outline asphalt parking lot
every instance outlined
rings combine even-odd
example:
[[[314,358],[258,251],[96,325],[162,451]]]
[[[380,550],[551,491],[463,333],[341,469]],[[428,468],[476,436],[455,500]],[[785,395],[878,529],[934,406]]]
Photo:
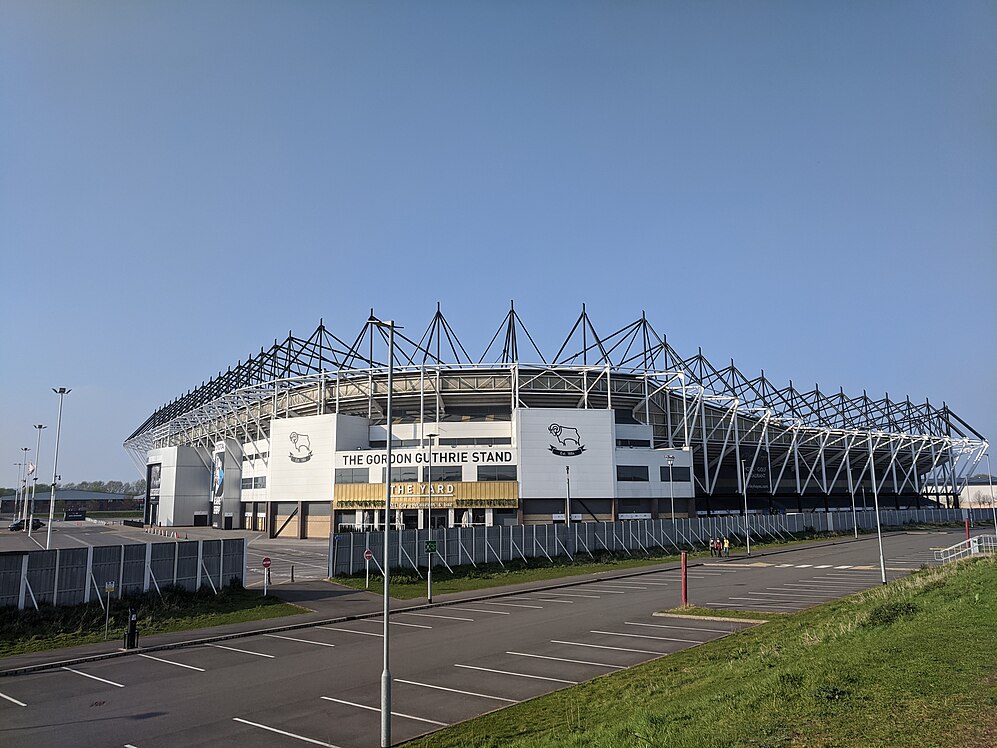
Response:
[[[317,625],[292,631],[266,633],[168,651],[145,653],[0,679],[0,729],[10,745],[129,745],[141,748],[178,745],[274,746],[311,744],[348,748],[378,744],[382,619],[375,617]],[[655,611],[679,605],[679,573],[671,569],[614,578],[599,576],[572,580],[556,590],[526,591],[504,597],[443,602],[431,608],[408,610],[401,604],[392,612],[393,738],[398,742],[467,718],[740,631],[747,624],[654,616]],[[708,561],[689,570],[690,602],[697,605],[788,612],[880,584],[877,546],[874,538],[851,543],[795,549],[761,557]],[[933,548],[950,546],[962,537],[958,532],[896,534],[885,539],[889,578],[895,578],[933,561]]]

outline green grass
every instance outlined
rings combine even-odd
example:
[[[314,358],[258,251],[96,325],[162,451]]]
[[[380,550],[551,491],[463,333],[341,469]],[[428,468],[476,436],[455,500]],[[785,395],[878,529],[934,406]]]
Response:
[[[997,593],[997,560],[990,558],[921,571],[898,581],[791,616],[782,616],[723,639],[493,713],[406,744],[414,747],[509,748],[611,748],[659,746],[701,748],[792,748],[798,746],[821,748],[919,746],[983,746],[997,743]]]
[[[163,599],[154,591],[111,600],[109,639],[119,641],[123,638],[129,607],[137,608],[140,640],[143,636],[300,614],[302,609],[258,592],[235,587],[223,588],[217,597],[208,587],[194,593],[175,588],[163,588]],[[98,602],[84,605],[55,607],[43,605],[37,612],[33,608],[20,611],[15,608],[0,608],[0,657],[104,641],[105,613]]]

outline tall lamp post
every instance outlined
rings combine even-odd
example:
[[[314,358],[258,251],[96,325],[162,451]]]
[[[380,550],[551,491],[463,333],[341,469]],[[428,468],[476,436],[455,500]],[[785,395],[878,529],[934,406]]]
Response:
[[[885,585],[887,581],[885,566],[880,519],[878,500],[878,483],[875,471],[875,466],[874,451],[871,436],[869,442],[869,454],[870,474],[872,485],[876,518],[877,535],[878,541],[882,583]]]
[[[28,512],[28,503],[27,480],[30,465],[28,461],[28,453],[31,451],[29,447],[22,447],[21,450],[23,454],[22,459],[23,468],[20,481],[21,485],[21,518],[26,520]]]
[[[748,477],[746,467],[746,461],[742,459],[741,462],[741,468],[743,484],[745,522],[746,544],[747,555],[750,556],[750,534],[748,520],[748,506],[747,495],[748,485],[747,487]]]
[[[20,511],[19,507],[21,484],[22,478],[23,462],[13,463],[18,469],[17,481],[15,487],[14,504],[12,518],[15,522],[18,518],[19,512]]]
[[[390,582],[389,549],[392,477],[391,472],[393,372],[395,322],[388,320],[379,320],[371,314],[368,322],[379,327],[388,329],[388,367],[386,417],[387,427],[386,450],[386,478],[383,562],[384,581],[383,588],[383,667],[381,679],[381,748],[391,748],[391,677],[389,665],[389,644]]]
[[[986,453],[988,469],[988,479],[990,492],[991,504],[994,516],[995,535],[997,535],[997,501],[995,501],[993,483],[992,471],[989,452]]]
[[[31,536],[33,523],[34,519],[35,499],[37,487],[40,449],[40,443],[41,431],[47,427],[41,424],[37,424],[33,426],[37,431],[36,448],[36,456],[34,468],[32,472],[33,476],[31,495],[31,503],[28,524],[28,535]]]
[[[64,397],[71,392],[71,389],[61,387],[57,389],[52,387],[54,393],[59,394],[59,406],[53,468],[53,476],[51,490],[46,545],[46,551],[50,548],[51,536],[56,494],[56,484],[60,477],[57,472],[60,439],[61,433],[61,420]]]
[[[669,476],[670,509],[670,516],[673,523],[675,519],[674,496],[673,471],[673,464],[675,458],[673,454],[668,454],[666,458],[668,464]]]
[[[570,525],[571,521],[571,507],[570,484],[570,467],[566,465],[565,467],[566,473],[566,497],[565,520],[566,527]]]
[[[428,541],[432,541],[432,532],[433,528],[432,509],[433,478],[432,473],[432,452],[433,440],[439,435],[436,433],[432,433],[425,436],[429,439],[428,460],[428,468],[429,472],[427,484],[427,496],[428,500],[427,521],[428,525],[427,536]],[[427,602],[432,604],[432,552],[427,549]]]

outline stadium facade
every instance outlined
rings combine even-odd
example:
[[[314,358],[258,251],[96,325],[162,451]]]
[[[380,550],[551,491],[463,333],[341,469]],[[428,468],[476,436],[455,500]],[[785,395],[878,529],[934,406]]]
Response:
[[[257,530],[284,537],[325,537],[332,531],[380,528],[387,485],[387,441],[391,437],[392,525],[413,527],[536,523],[640,519],[740,511],[763,512],[830,510],[878,500],[888,507],[954,504],[987,447],[986,439],[945,406],[835,393],[774,386],[763,374],[749,379],[733,363],[718,369],[701,354],[682,358],[643,316],[608,335],[599,335],[584,307],[555,355],[545,357],[512,305],[483,353],[473,360],[439,308],[419,339],[371,315],[349,344],[321,324],[308,338],[289,336],[156,410],[124,444],[147,477],[146,523],[171,526],[200,524]],[[387,423],[390,381],[392,424]]]

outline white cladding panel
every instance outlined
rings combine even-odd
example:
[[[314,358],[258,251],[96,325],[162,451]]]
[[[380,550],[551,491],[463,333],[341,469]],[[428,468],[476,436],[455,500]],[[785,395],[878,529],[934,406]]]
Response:
[[[161,479],[159,503],[159,524],[167,526],[192,525],[195,511],[206,511],[210,508],[211,472],[207,466],[211,462],[206,452],[197,448],[180,446],[151,450],[147,457],[147,464],[161,463]]]
[[[271,501],[332,501],[333,463],[336,446],[336,414],[285,419],[274,419],[271,424],[268,489]]]
[[[570,467],[571,496],[577,498],[611,498],[615,496],[614,440],[614,415],[611,409],[516,409],[514,416],[520,459],[520,494],[523,499],[565,497],[566,485],[565,466]]]

